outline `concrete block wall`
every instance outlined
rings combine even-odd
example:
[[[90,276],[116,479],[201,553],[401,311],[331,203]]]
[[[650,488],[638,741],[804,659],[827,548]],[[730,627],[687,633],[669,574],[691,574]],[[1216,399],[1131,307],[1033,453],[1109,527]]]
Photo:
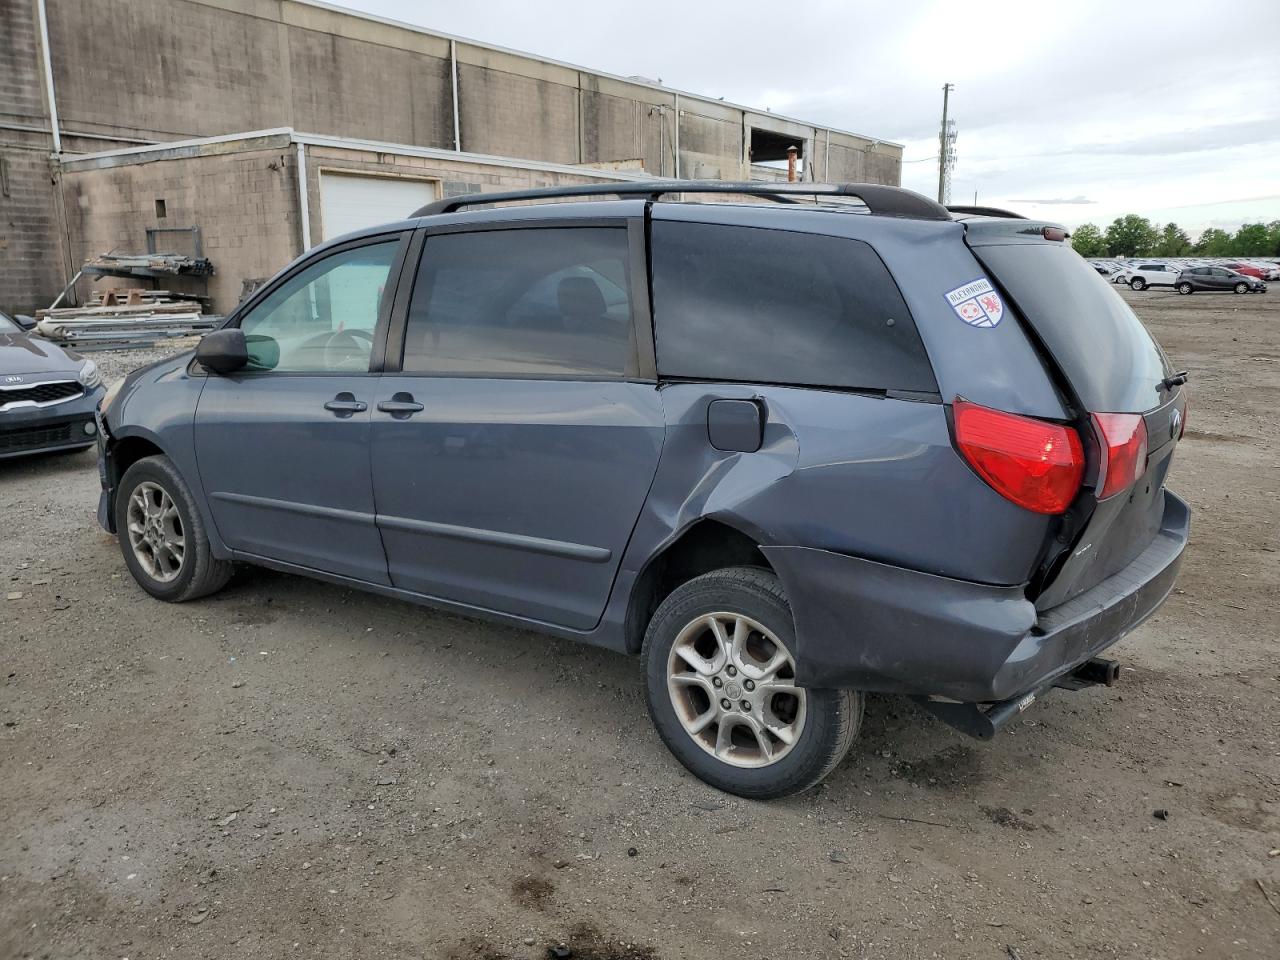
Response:
[[[7,190],[0,190],[0,310],[10,313],[29,313],[47,304],[66,281],[48,146],[40,140],[47,138],[33,136],[30,143],[0,142],[0,161]]]
[[[31,0],[0,0],[0,311],[26,314],[42,304],[36,291],[58,290],[64,282],[49,155],[52,147],[40,76],[35,8]]]
[[[698,167],[729,177],[745,176],[744,120],[813,139],[814,126],[526,55],[495,49],[290,0],[47,0],[56,87],[64,128],[102,135],[168,141],[284,126],[313,133],[442,148],[453,148],[453,106],[450,57],[456,51],[462,150],[553,163],[588,163],[643,159],[648,172],[674,175],[676,100],[679,104],[682,175]],[[832,138],[851,150],[868,149],[871,140],[833,131]],[[0,4],[29,10],[36,0],[0,0]]]
[[[66,154],[282,127],[318,134],[442,149],[455,147],[451,56],[456,55],[461,150],[539,162],[606,165],[639,161],[650,174],[673,177],[678,169],[683,177],[744,178],[750,174],[747,146],[752,125],[805,139],[816,158],[820,138],[831,138],[831,178],[898,183],[900,148],[640,82],[292,0],[46,0],[56,92]],[[0,242],[22,255],[25,264],[0,272],[0,306],[12,309],[46,303],[64,283],[80,254],[68,251],[64,224],[41,161],[51,145],[35,25],[36,0],[0,0],[0,157],[23,151],[8,164],[12,189],[24,197],[19,204],[0,196]],[[3,130],[5,124],[36,130]]]
[[[63,173],[62,190],[72,239],[71,252],[77,264],[90,256],[115,250],[132,252],[145,251],[147,227],[201,227],[205,255],[213,261],[216,271],[206,285],[216,312],[226,312],[238,302],[244,278],[270,276],[296,256],[300,243],[296,180],[296,157],[285,137],[283,145],[237,152],[229,151],[92,169],[69,169]],[[168,290],[205,293],[205,281],[196,277],[157,281]],[[83,279],[78,286],[83,298],[95,288],[133,285],[133,281],[123,278],[103,278],[95,283]],[[173,237],[157,246],[174,248],[174,252],[188,252],[185,238]],[[157,218],[156,199],[165,200],[165,219]]]
[[[452,98],[449,62],[445,57],[384,47],[374,52],[366,42],[308,30],[292,30],[287,34],[291,74],[303,80],[292,84],[290,125],[299,130],[365,139],[451,149],[453,145]]]
[[[35,7],[31,0],[0,0],[0,80],[0,122],[48,126],[41,82],[37,38],[38,33]]]

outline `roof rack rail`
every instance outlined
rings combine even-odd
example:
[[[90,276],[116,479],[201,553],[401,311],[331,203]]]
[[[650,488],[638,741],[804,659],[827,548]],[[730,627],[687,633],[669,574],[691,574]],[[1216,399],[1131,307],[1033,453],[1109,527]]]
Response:
[[[954,214],[1020,219],[1028,219],[1024,216],[1005,209],[985,206],[963,205],[947,205],[946,209]]]
[[[926,220],[945,221],[952,219],[946,208],[924,196],[904,188],[878,184],[851,183],[835,184],[791,182],[744,182],[709,180],[655,180],[622,183],[584,184],[496,193],[481,193],[443,199],[426,205],[413,213],[412,218],[452,213],[466,206],[516,201],[533,201],[557,198],[602,196],[639,197],[654,201],[671,194],[738,194],[758,196],[784,203],[795,203],[793,195],[808,196],[857,197],[874,215]]]

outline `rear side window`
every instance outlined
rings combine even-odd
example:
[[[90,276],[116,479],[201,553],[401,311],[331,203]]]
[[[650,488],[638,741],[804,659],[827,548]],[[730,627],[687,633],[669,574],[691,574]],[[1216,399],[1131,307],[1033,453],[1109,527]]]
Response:
[[[402,368],[404,372],[489,377],[622,377],[636,374],[637,358],[628,271],[628,238],[625,228],[534,228],[434,235],[427,239],[409,308]]]
[[[1159,385],[1169,372],[1162,352],[1129,306],[1067,245],[1052,243],[1026,243],[1010,245],[975,246],[974,252],[995,277],[1004,285],[1069,381],[1086,408],[1092,412],[1142,413],[1159,405]]]
[[[652,227],[653,304],[658,373],[664,377],[821,386],[852,389],[936,392],[937,385],[911,315],[885,265],[867,244],[854,240],[768,229],[656,220]]]

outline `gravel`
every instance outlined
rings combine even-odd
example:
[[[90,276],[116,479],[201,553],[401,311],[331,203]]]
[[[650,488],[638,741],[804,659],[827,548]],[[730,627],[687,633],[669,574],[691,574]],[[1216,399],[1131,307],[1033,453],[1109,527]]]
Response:
[[[1280,298],[1125,293],[1180,367],[1192,369],[1190,421],[1170,483],[1195,509],[1193,543],[1170,602],[1113,651],[1127,665],[1120,686],[1047,696],[990,744],[965,739],[898,698],[871,697],[863,734],[846,761],[819,789],[780,803],[754,803],[712,792],[672,761],[648,723],[636,662],[596,649],[262,570],[243,569],[220,595],[182,606],[153,602],[128,577],[115,544],[92,520],[98,487],[92,453],[0,462],[0,591],[0,654],[0,957],[540,958],[562,943],[578,958],[648,960],[799,957],[918,958],[1275,957],[1280,884],[1280,683],[1274,629],[1280,618],[1280,365],[1248,358],[1279,358]],[[96,354],[113,373],[145,357]]]

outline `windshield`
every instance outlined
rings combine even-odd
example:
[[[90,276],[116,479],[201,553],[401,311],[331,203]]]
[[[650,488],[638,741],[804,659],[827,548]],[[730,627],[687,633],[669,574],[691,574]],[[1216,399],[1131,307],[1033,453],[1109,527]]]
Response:
[[[1008,291],[1070,382],[1085,407],[1092,412],[1142,413],[1161,403],[1161,381],[1170,374],[1163,353],[1126,302],[1069,247],[1061,244],[1038,243],[1030,244],[978,246],[973,250]]]
[[[0,311],[0,332],[7,333],[21,332],[21,328],[4,313]]]

